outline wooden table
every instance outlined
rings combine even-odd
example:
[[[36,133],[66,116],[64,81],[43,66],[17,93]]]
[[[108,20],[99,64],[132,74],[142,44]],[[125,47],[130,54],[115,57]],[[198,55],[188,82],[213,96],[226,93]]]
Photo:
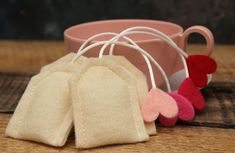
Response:
[[[178,125],[173,128],[169,128],[157,127],[158,135],[151,138],[149,142],[143,143],[102,147],[89,150],[79,150],[74,148],[74,135],[70,136],[64,148],[56,148],[36,143],[8,138],[4,137],[4,132],[11,115],[12,114],[0,114],[0,153],[5,152],[9,153],[18,152],[46,152],[50,153],[59,152],[85,152],[89,153],[112,152],[145,152],[143,153],[152,152],[203,152],[207,153],[212,152],[216,152],[220,153],[225,152],[235,152],[235,129],[214,128],[194,126],[183,126]],[[66,54],[63,42],[58,41],[0,41],[0,72],[21,72],[34,73],[38,72],[40,67]],[[213,56],[218,61],[218,69],[213,78],[213,81],[235,81],[235,45],[216,45],[215,47]],[[195,53],[204,49],[204,45],[189,45],[187,49],[191,52]]]

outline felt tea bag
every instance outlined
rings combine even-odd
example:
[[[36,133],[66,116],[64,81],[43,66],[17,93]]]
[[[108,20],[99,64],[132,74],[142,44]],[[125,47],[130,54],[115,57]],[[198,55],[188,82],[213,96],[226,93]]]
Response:
[[[110,60],[93,58],[89,58],[77,71],[70,81],[70,86],[72,95],[74,119],[76,140],[76,148],[89,148],[106,145],[115,144],[133,143],[147,141],[149,138],[140,111],[138,96],[138,93],[135,80],[130,73],[116,63],[115,63]]]
[[[144,97],[147,95],[148,91],[148,87],[147,83],[146,76],[130,62],[124,57],[122,56],[105,56],[101,57],[104,58],[106,60],[112,61],[119,65],[125,69],[131,74],[134,79],[135,77],[135,83],[136,81],[138,95],[139,103],[140,107],[142,105]],[[154,121],[149,123],[145,122],[145,126],[147,131],[149,135],[155,135],[156,133],[156,129]]]
[[[132,74],[135,80],[137,85],[139,101],[140,106],[142,105],[143,99],[147,94],[148,92],[148,87],[145,75],[124,57],[120,56],[105,56],[106,60],[111,60],[121,66]],[[88,49],[84,49],[86,45],[94,39],[103,36],[110,35],[114,35],[115,37],[114,37],[109,41],[105,42],[108,43],[102,47],[104,51],[106,45],[108,44],[116,37],[121,37],[121,35],[115,33],[111,33],[109,32],[107,33],[100,33],[92,36],[85,41],[81,46],[78,51],[78,53],[74,59],[72,60],[75,61],[76,61],[76,57],[78,57],[82,55],[84,53],[90,50]],[[156,134],[156,130],[155,123],[153,122],[149,123],[145,122],[145,124],[147,131],[149,135],[154,135]],[[134,41],[127,37],[122,37],[126,40],[135,46],[137,46],[139,47]],[[110,55],[111,55],[114,47],[114,45],[113,43],[110,49]],[[91,45],[87,48],[92,48],[96,46],[97,42],[96,44]],[[101,51],[102,53],[102,48]]]
[[[72,127],[73,119],[71,98],[69,90],[69,84],[68,82],[75,69],[79,68],[80,64],[62,63],[57,63],[50,68],[32,77],[23,95],[20,100],[18,105],[6,129],[6,135],[10,137],[26,140],[30,140],[43,143],[54,146],[63,146],[67,139],[69,133]]]

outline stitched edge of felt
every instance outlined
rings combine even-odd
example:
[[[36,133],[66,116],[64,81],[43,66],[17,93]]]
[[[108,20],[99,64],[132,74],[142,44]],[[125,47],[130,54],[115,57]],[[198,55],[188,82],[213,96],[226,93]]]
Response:
[[[103,66],[108,67],[112,71],[115,73],[116,70],[114,68],[122,69],[123,72],[129,75],[130,75],[128,71],[123,71],[123,69],[112,62],[104,59],[93,58],[89,58],[82,67],[78,70],[76,76],[75,74],[71,80],[70,79],[70,84],[72,93],[73,103],[73,107],[76,107],[76,103],[75,105],[74,101],[79,101],[79,97],[77,93],[78,93],[77,88],[78,90],[77,85],[75,87],[74,82],[75,82],[79,80],[83,73],[85,73],[85,72],[88,67],[97,66]],[[140,111],[138,115],[136,114],[132,114],[134,120],[135,128],[136,126],[136,131],[138,135],[138,139],[140,139],[140,133],[145,133],[144,136],[141,136],[145,139],[143,140],[141,140],[142,141],[146,141],[150,138],[149,137],[145,128],[144,123],[143,123],[141,127],[137,127],[136,124],[137,117],[138,117],[138,121],[139,120],[143,122],[142,115],[141,117]],[[81,138],[77,138],[78,136],[76,131],[78,130],[79,132],[85,132],[84,125],[80,125],[76,123],[80,121],[78,121],[74,120],[75,125],[76,143],[76,147],[80,148],[84,148],[91,147],[88,145],[87,147],[87,144]],[[83,114],[82,107],[82,105],[79,105],[80,107],[79,113],[80,119]],[[131,110],[133,113],[133,105],[134,103],[131,103]],[[130,79],[126,82],[132,82],[134,81]],[[78,126],[82,126],[82,131],[81,130]],[[136,142],[139,142],[140,140],[136,140]],[[77,115],[79,114],[75,114],[75,112],[74,111],[74,115]],[[131,83],[134,85],[135,85],[135,83]],[[139,107],[139,106],[135,106],[136,107],[140,108]],[[143,132],[138,132],[141,130]],[[84,133],[82,137],[86,136],[84,135]],[[124,78],[122,77],[121,77],[122,79]],[[136,103],[136,104],[138,105],[138,103]],[[120,77],[119,74],[118,76]],[[79,123],[82,124],[84,123]],[[132,88],[131,90],[133,90]],[[95,147],[94,145],[93,147]],[[136,96],[137,98],[137,95]]]
[[[148,86],[146,77],[142,71],[141,71],[137,68],[123,56],[104,55],[103,58],[105,58],[107,60],[112,60],[116,63],[121,66],[125,69],[130,72],[132,76],[136,79],[136,82],[138,93],[140,108],[142,104],[145,96],[148,94]],[[156,135],[157,133],[156,129],[155,122],[153,122],[149,123],[145,122],[145,126],[147,131],[149,135]]]
[[[64,62],[63,64],[59,64],[52,69],[36,75],[31,78],[30,82],[27,87],[22,97],[19,102],[18,106],[16,108],[15,112],[9,122],[6,131],[6,135],[11,137],[21,139],[35,141],[47,144],[54,146],[63,146],[65,143],[65,141],[60,144],[54,140],[50,141],[41,141],[23,138],[20,133],[21,131],[21,126],[18,125],[22,125],[26,114],[27,114],[27,111],[26,111],[21,108],[28,108],[25,110],[28,110],[29,105],[35,89],[36,89],[35,85],[36,86],[44,79],[48,77],[52,74],[58,71],[70,73],[75,68],[71,65],[66,65],[65,67]],[[69,126],[69,129],[67,129],[68,131],[65,131],[66,135],[64,136],[66,137],[65,140],[67,139],[70,129],[71,131],[72,126]],[[72,125],[72,118],[70,124]],[[57,133],[61,131],[56,132]]]

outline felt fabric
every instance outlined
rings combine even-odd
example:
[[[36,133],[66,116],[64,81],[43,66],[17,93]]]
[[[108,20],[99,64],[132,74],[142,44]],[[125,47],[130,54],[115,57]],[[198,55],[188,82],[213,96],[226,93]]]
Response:
[[[172,118],[167,118],[160,114],[159,116],[159,120],[161,124],[162,125],[166,127],[173,127],[176,123],[178,119],[178,115]]]
[[[195,115],[195,113],[192,103],[186,98],[181,95],[178,94],[173,92],[170,92],[169,95],[174,98],[177,104],[179,110],[178,117],[181,120],[185,121],[189,121],[193,119]]]
[[[140,111],[139,107],[136,83],[129,73],[115,63],[110,61],[106,61],[105,59],[89,58],[89,60],[78,69],[75,75],[71,78],[70,83],[73,105],[74,123],[75,127],[76,143],[76,148],[89,148],[113,144],[119,144],[140,142],[147,141],[149,138]]]
[[[189,72],[190,78],[192,79],[196,86],[201,87],[205,87],[207,84],[208,80],[207,75],[212,73],[216,71],[217,65],[215,61],[216,60],[214,60],[208,56],[204,55],[190,55],[186,60]]]
[[[70,97],[68,80],[69,80],[73,72],[77,69],[77,65],[71,64],[64,64],[62,63],[51,69],[38,74],[32,77],[10,121],[6,129],[6,135],[15,138],[35,141],[43,143],[54,146],[63,146],[67,139],[69,133],[72,127],[73,116],[72,115],[72,108],[71,97]]]
[[[205,102],[204,98],[197,87],[195,85],[191,78],[186,78],[182,83],[178,90],[178,93],[188,99],[193,105],[196,110],[203,110],[205,107]]]
[[[142,104],[145,96],[148,94],[148,86],[147,82],[146,77],[142,72],[131,63],[123,56],[104,56],[102,57],[106,60],[110,60],[114,62],[120,66],[124,69],[130,72],[137,86],[138,96],[139,101],[139,106],[140,108]],[[156,135],[156,131],[155,122],[145,122],[145,126],[147,131],[149,135]]]
[[[194,109],[193,106],[190,101],[186,98],[176,93],[172,92],[170,92],[169,95],[173,98],[174,98],[177,104],[178,108],[178,115],[176,117],[172,118],[167,118],[161,115],[159,116],[159,120],[162,125],[168,127],[173,127],[176,123],[178,119],[185,121],[189,121],[193,119],[195,115]]]
[[[70,63],[73,58],[75,57],[76,53],[71,52],[69,53],[53,62],[49,64],[42,67],[40,71],[41,72],[53,69],[54,67],[55,69],[58,64],[62,64],[62,63],[66,64]],[[80,64],[85,60],[87,59],[86,57],[82,56],[80,56],[76,61],[75,63]]]
[[[141,108],[142,115],[145,121],[147,122],[151,122],[157,119],[159,115],[160,114],[165,117],[168,118],[173,118],[177,116],[178,114],[178,107],[174,99],[166,93],[163,91],[157,88],[152,88],[147,96],[145,97],[144,102]]]

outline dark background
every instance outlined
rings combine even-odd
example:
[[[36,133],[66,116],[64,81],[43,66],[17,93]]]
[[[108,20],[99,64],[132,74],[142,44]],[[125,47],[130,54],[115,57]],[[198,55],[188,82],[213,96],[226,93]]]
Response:
[[[155,0],[0,0],[0,39],[36,39],[57,40],[63,39],[63,31],[70,26],[80,23],[97,20],[128,18],[138,18],[164,20],[176,23],[186,28],[193,25],[199,24],[208,27],[214,34],[216,43],[224,43],[228,44],[235,43],[235,0]],[[203,41],[200,36],[190,37],[190,41],[199,43]]]

